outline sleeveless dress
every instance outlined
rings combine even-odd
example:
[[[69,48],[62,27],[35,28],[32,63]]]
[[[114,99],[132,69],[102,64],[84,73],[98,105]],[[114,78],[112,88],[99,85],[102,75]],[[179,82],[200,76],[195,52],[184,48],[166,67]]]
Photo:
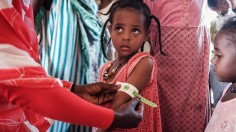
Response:
[[[149,82],[145,89],[139,93],[145,98],[146,98],[151,101],[155,102],[158,106],[159,107],[154,108],[147,105],[145,105],[144,117],[142,122],[141,122],[137,128],[129,129],[117,129],[113,130],[114,132],[118,131],[119,132],[123,132],[127,131],[132,132],[160,132],[162,131],[161,124],[160,110],[159,101],[157,84],[156,75],[157,68],[156,63],[155,63],[154,63],[151,77]],[[113,81],[108,83],[114,83],[118,81],[121,82],[126,82],[127,79],[135,67],[143,57],[148,57],[152,58],[154,62],[156,61],[154,59],[149,53],[145,52],[140,52],[135,55],[129,60],[127,64],[124,65],[115,77]],[[106,82],[105,81],[102,76],[105,71],[105,70],[111,62],[112,61],[108,61],[102,68],[100,74],[100,80],[98,81],[104,82]]]
[[[161,25],[162,47],[163,51],[166,55],[160,54],[158,41],[157,38],[157,27],[155,23],[152,24],[151,39],[151,44],[158,67],[157,72],[157,76],[160,100],[161,111],[162,119],[163,131],[167,132],[182,131],[204,131],[205,126],[207,123],[208,117],[210,114],[209,89],[208,84],[209,62],[209,47],[210,41],[209,30],[206,26],[204,13],[207,8],[206,0],[153,0],[155,1],[145,0],[150,8],[152,14],[159,18]]]

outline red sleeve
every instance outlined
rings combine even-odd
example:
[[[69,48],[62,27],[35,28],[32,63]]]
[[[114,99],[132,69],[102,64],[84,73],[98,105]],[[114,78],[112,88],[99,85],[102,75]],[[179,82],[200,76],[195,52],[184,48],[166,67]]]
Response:
[[[97,106],[86,101],[82,99],[65,88],[60,86],[63,83],[58,79],[51,78],[43,75],[41,76],[30,75],[31,71],[34,72],[40,72],[40,68],[23,68],[24,73],[29,75],[26,75],[21,78],[9,79],[15,76],[16,71],[10,71],[4,70],[4,73],[9,73],[8,80],[2,79],[0,82],[0,94],[4,96],[8,101],[19,106],[24,109],[53,119],[59,120],[70,123],[97,127],[102,128],[108,128],[111,124],[114,118],[114,113],[112,110]],[[14,70],[21,71],[21,69],[11,69]],[[28,73],[24,71],[30,72]]]
[[[67,87],[71,85],[67,85],[58,79],[48,77],[41,66],[37,66],[33,60],[38,61],[38,47],[37,36],[33,28],[34,22],[33,24],[32,8],[31,3],[26,8],[26,4],[20,0],[13,0],[13,4],[6,0],[0,0],[0,47],[1,51],[0,72],[0,97],[6,98],[8,102],[15,104],[21,109],[54,119],[74,124],[78,124],[106,128],[111,124],[114,118],[114,111],[94,105],[85,101],[69,91],[69,90],[63,87],[63,85]],[[19,60],[15,60],[16,56],[18,56]],[[27,53],[32,57],[30,59]],[[26,14],[22,13],[23,9]],[[23,61],[27,59],[27,63]],[[25,1],[30,3],[32,1]]]
[[[63,87],[68,88],[66,89],[71,90],[71,88],[73,84],[73,83],[63,80],[61,80],[63,84]]]

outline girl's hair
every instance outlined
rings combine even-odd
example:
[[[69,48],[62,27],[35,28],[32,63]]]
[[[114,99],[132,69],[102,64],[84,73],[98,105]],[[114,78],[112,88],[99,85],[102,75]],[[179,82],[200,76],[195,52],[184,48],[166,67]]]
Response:
[[[233,45],[234,44],[236,47],[236,16],[232,16],[227,18],[226,19],[226,20],[222,25],[219,31],[220,32],[221,32],[227,35],[228,38],[227,39],[231,41]]]
[[[149,7],[142,1],[144,0],[119,0],[115,2],[114,2],[111,6],[107,13],[102,15],[109,15],[108,19],[105,21],[104,26],[102,30],[101,37],[100,42],[101,40],[102,50],[102,51],[105,57],[107,58],[105,50],[109,42],[110,44],[111,37],[109,41],[106,45],[105,45],[103,40],[105,31],[106,30],[106,26],[108,22],[113,23],[113,18],[114,14],[117,10],[117,9],[130,7],[135,9],[139,11],[145,16],[145,21],[144,26],[146,31],[148,31],[151,24],[151,19],[154,19],[157,24],[158,28],[158,37],[160,49],[161,54],[163,54],[162,50],[161,37],[161,33],[160,22],[156,16],[151,15]],[[141,48],[141,51],[145,50],[144,49],[144,42]]]

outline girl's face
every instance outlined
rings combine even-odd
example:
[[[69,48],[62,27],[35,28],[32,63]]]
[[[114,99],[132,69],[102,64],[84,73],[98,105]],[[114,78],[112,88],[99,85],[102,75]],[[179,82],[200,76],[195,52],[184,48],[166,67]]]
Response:
[[[236,78],[236,48],[234,44],[228,39],[230,39],[229,35],[224,34],[223,32],[219,32],[216,36],[214,42],[214,51],[215,49],[214,57],[211,61],[214,66],[214,70],[216,73],[218,80],[224,82],[235,82]]]
[[[113,22],[110,28],[110,30],[112,41],[115,49],[116,49],[119,58],[125,58],[130,57],[134,54],[138,52],[142,45],[147,39],[148,35],[146,31],[145,30],[144,23],[145,25],[145,19],[144,15],[135,9],[133,8],[127,8],[129,7],[125,8],[117,9],[117,10],[114,14],[113,18]]]

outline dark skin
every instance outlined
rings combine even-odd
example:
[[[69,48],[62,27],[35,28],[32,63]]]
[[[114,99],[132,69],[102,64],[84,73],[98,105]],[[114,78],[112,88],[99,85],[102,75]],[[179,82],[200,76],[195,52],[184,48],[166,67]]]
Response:
[[[107,84],[99,82],[99,83],[88,84],[84,85],[76,85],[75,88],[74,93],[84,99],[94,104],[96,104],[100,105],[108,102],[113,100],[113,96],[119,88],[119,86],[111,84]]]
[[[47,10],[50,10],[52,2],[52,0],[32,0],[32,4],[34,12],[34,16],[36,16],[37,15],[39,11],[42,6]]]
[[[140,122],[142,121],[143,116],[144,106],[142,102],[141,104],[139,98],[135,98],[130,101],[129,102],[122,105],[114,111],[115,116],[113,121],[109,129],[118,128],[132,128],[137,127]],[[99,105],[107,102],[113,100],[113,95],[119,87],[119,86],[111,84],[99,83],[95,83],[91,84],[81,85],[76,85],[75,88],[74,93],[84,99],[92,103],[97,104]],[[34,16],[36,16],[42,6],[47,10],[51,10],[50,9],[52,2],[52,0],[32,0],[32,4],[34,12]]]
[[[101,0],[101,4],[99,6],[99,10],[104,8],[108,6],[112,1],[113,0]]]
[[[208,0],[208,2],[215,2],[216,4],[216,6],[213,6],[209,5],[210,9],[212,9],[212,10],[217,12],[224,16],[225,15],[230,11],[228,10],[232,10],[235,14],[236,13],[235,11],[236,7],[235,2],[236,4],[236,0]]]
[[[230,92],[230,90],[228,90],[223,96],[221,100],[221,102],[226,102],[235,98],[236,98],[236,93]],[[233,86],[235,90],[235,88],[236,84],[234,82]]]
[[[109,130],[111,130],[115,128],[133,128],[138,127],[138,124],[142,121],[143,117],[144,106],[142,102],[141,104],[139,98],[135,98],[130,101],[129,102],[122,105],[115,110],[115,117],[111,125],[108,129]],[[119,87],[119,86],[111,84],[107,84],[99,82],[99,83],[88,84],[84,85],[78,85],[75,87],[75,91],[74,93],[86,100],[92,103],[97,104],[102,104],[106,102],[111,101],[113,98],[112,94],[116,93],[116,91]]]
[[[113,99],[113,95],[118,88],[120,88],[115,85],[109,85],[102,83],[93,83],[95,84],[90,84],[84,85],[78,86],[80,85],[75,86],[75,90],[74,93],[86,100],[90,102],[95,104],[99,104],[99,105],[107,102],[112,100]],[[34,16],[36,16],[37,15],[39,11],[42,6],[47,10],[51,10],[50,9],[52,2],[52,0],[32,0],[32,4],[34,12]]]
[[[112,65],[108,72],[109,73],[111,74],[113,69],[120,64],[122,64],[118,70],[111,76],[106,80],[106,83],[113,83],[114,80],[121,70],[127,63],[131,57],[138,53],[144,41],[145,42],[149,37],[149,30],[145,29],[144,22],[145,24],[145,19],[144,15],[140,14],[140,12],[135,9],[127,7],[128,8],[123,8],[118,10],[114,13],[113,22],[109,30],[110,30],[112,40],[114,48],[115,48],[118,54],[118,58],[117,59]],[[145,88],[148,83],[151,76],[153,65],[153,60],[147,57],[143,57],[138,63],[130,74],[127,78],[126,83],[132,84],[134,86],[140,91],[141,91]],[[110,108],[114,110],[118,108],[123,104],[129,102],[132,98],[127,94],[121,91],[118,91],[115,96]],[[112,129],[103,130],[101,129],[97,129],[96,132],[112,131]],[[129,16],[134,16],[130,19]]]
[[[232,66],[236,65],[236,53],[235,46],[232,42],[231,33],[225,32],[218,32],[214,40],[214,50],[215,52],[214,57],[212,60],[212,64],[214,64],[214,71],[216,72],[217,78],[219,81],[226,82],[232,82],[232,85],[235,89],[236,87],[236,78],[235,71],[236,73],[236,68]],[[233,99],[236,98],[236,93],[232,92],[229,89],[223,96],[221,100],[221,102],[225,102]]]
[[[109,70],[110,74],[114,68],[119,64],[123,64],[115,73],[115,74],[107,79],[106,82],[109,83],[113,82],[116,76],[122,68],[129,60],[134,55],[139,52],[139,50],[144,42],[148,39],[149,35],[149,30],[145,29],[145,19],[144,15],[140,14],[136,9],[130,8],[126,7],[128,8],[119,9],[114,13],[113,22],[110,28],[110,31],[114,48],[116,49],[118,56],[117,60],[114,63]],[[139,91],[141,91],[145,88],[149,81],[151,74],[152,70],[153,62],[150,58],[142,58],[138,64],[137,64],[132,72],[127,79],[126,82],[131,84],[135,86]],[[117,108],[121,105],[131,100],[132,98],[128,95],[126,93],[122,92],[118,91],[112,103],[111,109],[115,109]],[[130,19],[129,16],[134,16]]]

